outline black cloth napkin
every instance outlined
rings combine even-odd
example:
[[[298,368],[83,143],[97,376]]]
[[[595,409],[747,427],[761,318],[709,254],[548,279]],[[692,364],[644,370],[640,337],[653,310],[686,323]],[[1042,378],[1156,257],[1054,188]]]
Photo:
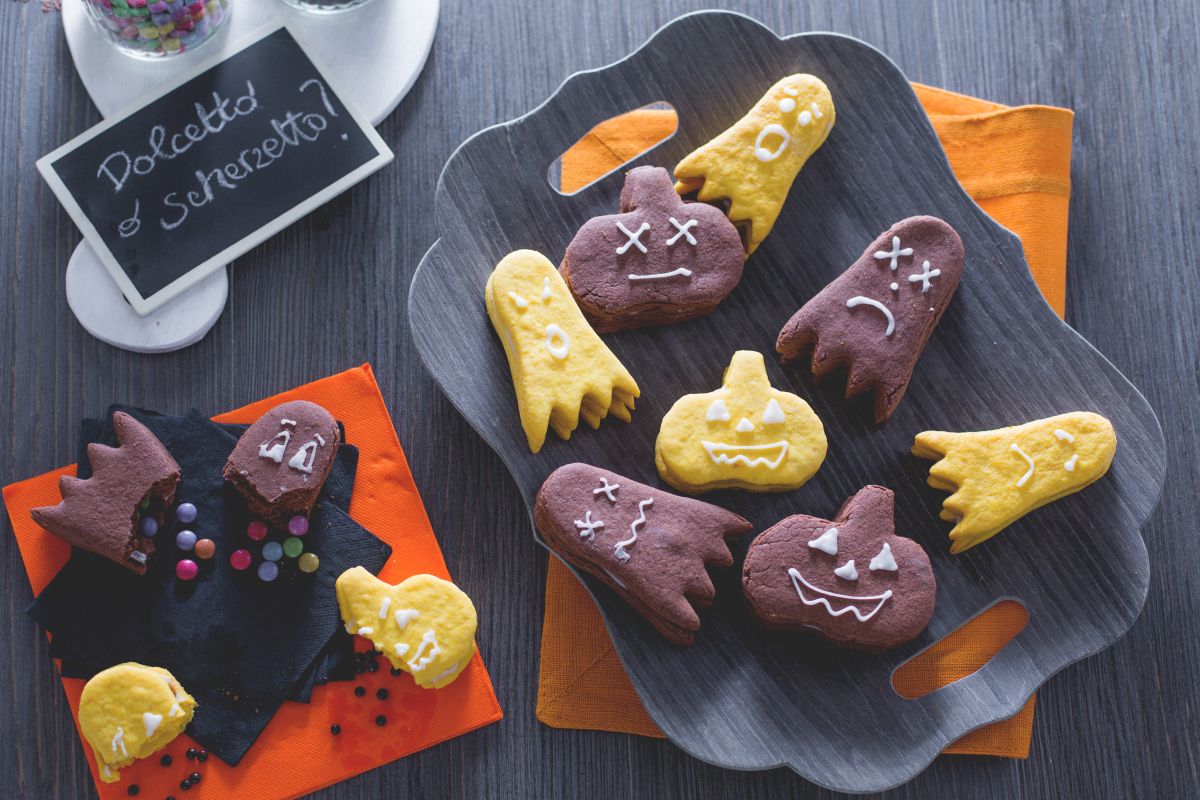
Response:
[[[279,579],[265,584],[255,573],[262,545],[244,535],[251,517],[241,497],[223,481],[221,470],[238,437],[194,411],[177,418],[121,407],[148,427],[181,465],[182,479],[176,501],[193,503],[198,508],[198,519],[188,526],[201,538],[213,539],[218,551],[192,582],[178,581],[173,570],[181,555],[174,545],[175,524],[163,525],[146,575],[139,576],[100,556],[75,548],[69,561],[30,607],[29,614],[53,634],[52,652],[86,675],[127,660],[168,668],[200,704],[188,733],[221,760],[236,766],[287,696],[311,691],[312,681],[330,674],[330,647],[341,628],[334,583],[343,570],[359,565],[378,573],[392,549],[349,518],[337,503],[348,504],[357,454],[343,447],[355,463],[341,463],[341,455],[312,515],[304,549],[319,554],[321,567],[311,575],[299,572],[295,559],[282,559]],[[241,546],[256,554],[255,565],[242,573],[231,568],[228,555]],[[84,440],[116,443],[109,424],[102,431],[89,427]],[[81,478],[91,474],[86,457],[79,463]]]

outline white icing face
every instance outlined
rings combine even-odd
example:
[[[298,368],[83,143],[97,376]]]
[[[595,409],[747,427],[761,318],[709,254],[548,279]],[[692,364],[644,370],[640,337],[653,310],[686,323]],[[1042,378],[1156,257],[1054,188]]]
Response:
[[[318,434],[314,434],[313,439],[301,446],[294,454],[288,463],[289,467],[298,471],[311,474],[316,456],[317,448],[325,446],[325,439]]]
[[[729,421],[731,418],[730,414],[723,399],[718,398],[711,403],[705,417],[709,421]]]
[[[289,420],[281,420],[282,429],[271,439],[259,445],[259,456],[277,463],[282,463],[285,452],[293,433],[287,428],[296,424]]]
[[[797,569],[789,568],[788,573],[799,598],[806,606],[823,606],[830,616],[837,617],[850,613],[860,622],[865,622],[874,617],[892,595],[892,591],[889,589],[880,594],[855,596],[831,592],[818,588],[805,579]],[[865,614],[855,604],[858,603],[874,604]],[[836,609],[828,598],[848,602]]]

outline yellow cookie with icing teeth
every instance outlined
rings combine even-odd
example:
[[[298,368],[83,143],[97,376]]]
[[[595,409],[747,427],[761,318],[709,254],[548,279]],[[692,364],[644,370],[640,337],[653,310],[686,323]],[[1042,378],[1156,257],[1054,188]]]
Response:
[[[1109,420],[1092,412],[1073,412],[1012,427],[988,431],[962,433],[930,431],[917,434],[912,454],[937,461],[930,469],[928,485],[952,493],[943,503],[940,518],[957,523],[950,532],[951,552],[956,554],[983,542],[1029,512],[1083,488],[1102,477],[1110,467],[1116,448],[1116,434]]]
[[[684,158],[675,168],[676,188],[681,195],[696,192],[700,201],[729,200],[728,218],[745,231],[747,257],[758,247],[772,229],[795,179],[809,157],[824,143],[835,121],[835,110],[830,92],[821,80],[809,74],[795,74],[776,82],[748,113],[731,127]]]
[[[537,454],[543,445],[548,425],[563,439],[569,439],[581,416],[594,429],[610,413],[627,423],[640,392],[636,381],[590,326],[575,302],[567,285],[556,268],[538,252],[520,249],[504,257],[488,279],[485,292],[486,311],[505,349],[517,397],[519,412],[531,451]]]
[[[719,488],[740,488],[758,492],[791,490],[800,487],[817,472],[827,452],[827,441],[821,421],[806,402],[797,395],[775,389],[770,384],[762,354],[752,351],[737,351],[725,373],[722,387],[710,393],[685,395],[676,402],[663,419],[656,442],[656,464],[663,479],[683,492],[696,493]]]
[[[384,582],[362,567],[354,567],[343,573],[336,581],[336,591],[342,619],[349,632],[369,639],[394,667],[410,673],[418,685],[427,688],[442,688],[455,680],[469,662],[474,652],[477,615],[471,599],[451,582],[426,574],[414,575],[394,586]]]
[[[119,781],[119,770],[162,749],[179,735],[191,721],[196,703],[168,670],[128,662],[108,668],[91,678],[84,687],[79,704],[78,721],[84,737],[92,747],[104,782]]]

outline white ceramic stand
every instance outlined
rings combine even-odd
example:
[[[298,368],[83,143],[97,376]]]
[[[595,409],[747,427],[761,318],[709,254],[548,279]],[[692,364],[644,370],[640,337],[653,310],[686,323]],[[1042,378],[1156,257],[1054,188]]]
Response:
[[[376,0],[364,6],[335,14],[308,14],[277,0],[232,0],[232,17],[216,38],[197,49],[196,54],[150,60],[122,55],[94,29],[81,0],[64,0],[62,17],[67,43],[82,82],[101,114],[108,118],[194,66],[234,49],[238,41],[269,25],[285,21],[337,83],[344,94],[376,126],[390,114],[413,85],[427,59],[437,26],[440,0]],[[120,348],[140,352],[166,352],[186,347],[203,337],[220,316],[228,294],[228,271],[217,272],[189,292],[142,318],[133,311],[87,243],[82,241],[71,256],[66,275],[68,303],[84,328],[99,339]]]

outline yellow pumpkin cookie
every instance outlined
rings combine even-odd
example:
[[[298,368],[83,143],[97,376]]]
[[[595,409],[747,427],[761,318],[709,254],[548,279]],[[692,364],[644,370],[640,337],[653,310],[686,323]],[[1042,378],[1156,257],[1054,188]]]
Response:
[[[957,523],[950,532],[951,552],[956,554],[983,542],[1030,511],[1086,487],[1107,473],[1116,449],[1116,434],[1108,419],[1091,412],[1073,412],[1004,429],[963,433],[928,431],[917,434],[912,454],[937,461],[930,469],[928,485],[953,493],[944,500],[940,518]]]
[[[835,110],[830,92],[821,80],[809,74],[795,74],[778,81],[745,116],[728,129],[684,158],[675,168],[676,188],[681,195],[697,191],[700,201],[729,200],[728,218],[745,231],[747,257],[754,251],[772,229],[794,180],[807,160],[825,141],[835,121]]]
[[[628,423],[639,389],[635,380],[589,325],[576,304],[567,285],[555,267],[538,252],[520,249],[504,257],[490,276],[485,291],[487,313],[502,342],[507,355],[516,392],[519,412],[531,452],[538,453],[544,442],[548,425],[562,438],[568,440],[582,416],[593,429],[610,413]]]
[[[827,442],[821,421],[805,401],[796,395],[774,389],[769,382],[762,354],[752,351],[737,351],[727,369],[722,387],[710,393],[685,395],[665,415],[656,442],[656,464],[663,479],[683,492],[696,493],[719,488],[741,488],[753,491],[784,491],[800,487],[814,475],[826,456]]]
[[[336,591],[342,619],[349,632],[369,639],[394,667],[410,673],[418,685],[427,688],[441,688],[454,681],[470,661],[475,649],[474,638],[477,626],[477,613],[470,598],[451,582],[426,574],[413,575],[393,587],[361,567],[354,567],[344,572],[336,581]]]
[[[108,668],[87,681],[81,696],[78,715],[79,728],[93,749],[103,782],[119,781],[118,770],[163,748],[178,736],[190,722],[197,703],[166,669],[128,662]]]

